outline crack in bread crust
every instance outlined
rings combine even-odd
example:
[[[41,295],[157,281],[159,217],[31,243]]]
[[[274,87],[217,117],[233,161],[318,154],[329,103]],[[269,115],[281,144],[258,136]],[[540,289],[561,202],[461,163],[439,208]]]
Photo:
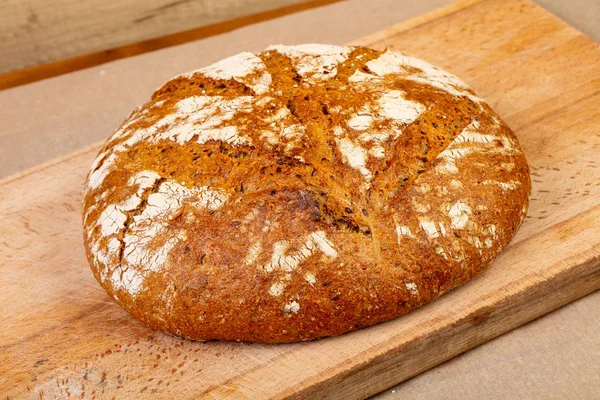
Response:
[[[126,213],[126,219],[123,226],[122,233],[120,234],[123,238],[128,235],[130,226],[134,220],[134,218],[142,213],[145,208],[147,204],[147,200],[149,195],[156,192],[161,183],[166,180],[163,178],[158,178],[149,189],[145,190],[142,194],[140,204],[134,209]],[[121,241],[121,245],[119,250],[117,259],[118,261],[118,265],[123,265],[123,258],[124,246],[122,238]]]
[[[526,213],[530,188],[528,165],[516,137],[491,109],[462,81],[437,67],[399,53],[361,48],[321,45],[274,46],[259,54],[241,53],[205,68],[173,78],[155,92],[150,102],[134,111],[106,143],[92,166],[84,192],[84,236],[87,254],[96,278],[125,309],[154,328],[197,340],[219,339],[270,342],[292,342],[339,334],[401,315],[433,299],[473,277],[493,260],[515,234]]]

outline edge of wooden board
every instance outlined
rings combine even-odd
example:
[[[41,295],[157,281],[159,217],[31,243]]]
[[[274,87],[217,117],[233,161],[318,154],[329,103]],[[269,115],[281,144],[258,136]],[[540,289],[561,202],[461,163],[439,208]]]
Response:
[[[23,170],[16,173],[0,179],[0,187],[14,182],[30,175],[35,174],[70,159],[75,158],[84,154],[98,152],[105,141],[93,143],[72,152],[52,159],[34,166]]]
[[[385,39],[416,27],[424,25],[435,20],[463,10],[486,0],[458,0],[447,5],[432,10],[389,27],[366,36],[364,36],[349,43],[349,45],[364,46],[373,46]]]
[[[467,316],[462,318],[444,332],[437,331],[433,334],[421,337],[387,351],[374,352],[370,361],[311,386],[298,393],[285,398],[356,399],[374,395],[411,378],[457,356],[494,339],[542,316],[600,289],[600,249],[595,249],[595,254],[580,264],[576,256],[558,262],[565,263],[572,259],[573,267],[546,280],[536,282],[526,289],[513,293],[494,305],[475,310]],[[364,388],[364,393],[353,393],[350,389],[358,386]],[[420,364],[413,361],[418,358],[423,363],[423,357],[427,358],[426,364]],[[433,347],[434,351],[424,351],[422,347]],[[600,223],[600,218],[596,218],[596,223]],[[357,382],[351,385],[348,381]],[[535,236],[525,241],[533,240]],[[453,337],[457,340],[448,340]]]

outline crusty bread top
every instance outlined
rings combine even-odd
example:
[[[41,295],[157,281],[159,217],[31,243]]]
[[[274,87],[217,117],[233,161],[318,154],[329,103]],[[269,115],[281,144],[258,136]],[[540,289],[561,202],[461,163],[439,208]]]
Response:
[[[90,172],[84,194],[84,234],[88,257],[96,278],[122,307],[153,327],[189,338],[287,342],[338,334],[398,316],[433,299],[475,275],[493,259],[511,239],[525,216],[530,188],[528,166],[515,135],[464,82],[437,67],[397,52],[324,45],[274,46],[259,54],[241,53],[200,70],[173,78],[154,93],[151,101],[134,111],[103,147]]]

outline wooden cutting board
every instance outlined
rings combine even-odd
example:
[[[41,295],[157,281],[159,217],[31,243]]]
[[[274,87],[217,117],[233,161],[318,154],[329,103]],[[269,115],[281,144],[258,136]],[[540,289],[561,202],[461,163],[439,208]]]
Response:
[[[278,345],[187,341],[151,331],[113,303],[93,278],[84,257],[80,219],[80,193],[86,172],[99,146],[93,146],[0,182],[0,392],[9,398],[187,398],[232,396],[238,398],[361,398],[380,391],[600,288],[600,46],[534,4],[524,0],[463,1],[357,41],[376,48],[391,47],[433,62],[461,76],[496,109],[517,134],[530,160],[534,184],[529,214],[519,233],[503,254],[480,277],[408,315],[389,322],[338,337],[300,344]]]

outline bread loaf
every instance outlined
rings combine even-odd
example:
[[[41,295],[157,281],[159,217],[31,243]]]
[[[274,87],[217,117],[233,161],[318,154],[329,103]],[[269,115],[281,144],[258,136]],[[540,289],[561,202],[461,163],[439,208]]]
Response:
[[[531,182],[527,162],[516,137],[496,113],[461,80],[437,67],[393,51],[311,44],[295,46],[273,46],[258,54],[241,53],[199,70],[173,78],[155,92],[150,101],[133,112],[102,148],[89,173],[83,197],[84,242],[94,276],[116,302],[138,319],[161,331],[196,340],[213,339],[264,342],[295,342],[340,334],[397,317],[432,300],[474,277],[497,256],[512,238],[526,215]]]

